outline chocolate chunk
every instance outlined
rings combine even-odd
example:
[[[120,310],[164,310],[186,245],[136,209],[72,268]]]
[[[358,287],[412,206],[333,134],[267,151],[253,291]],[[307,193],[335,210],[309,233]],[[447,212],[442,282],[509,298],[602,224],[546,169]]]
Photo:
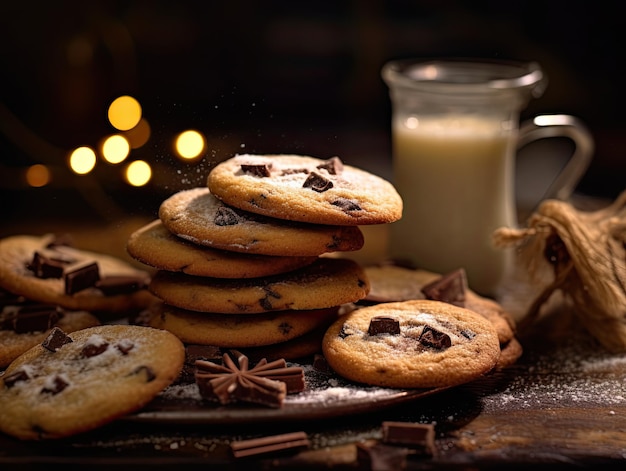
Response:
[[[94,357],[103,353],[107,350],[109,346],[108,342],[101,338],[95,339],[89,339],[86,343],[81,350],[80,355],[81,357],[86,358]]]
[[[190,344],[185,346],[185,362],[191,364],[195,364],[195,360],[216,361],[221,361],[223,354],[218,346],[205,345],[195,344]]]
[[[427,325],[423,329],[423,330],[418,340],[423,345],[439,350],[443,350],[449,348],[451,345],[451,340],[449,336],[445,333],[437,330]]]
[[[271,169],[272,165],[271,164],[242,164],[241,167],[242,171],[247,174],[259,177],[269,177],[271,174]]]
[[[432,456],[435,452],[435,430],[433,424],[427,424],[404,422],[386,421],[382,423],[383,435],[383,442],[388,444],[403,445],[411,448],[426,456]]]
[[[122,294],[127,294],[135,292],[145,288],[146,286],[146,282],[144,278],[139,276],[123,275],[118,275],[116,276],[107,276],[96,281],[95,286],[96,288],[100,289],[105,296],[110,296]]]
[[[43,342],[42,341],[42,346],[51,352],[55,352],[59,349],[64,345],[72,342],[72,339],[61,329],[57,327],[54,327]]]
[[[422,287],[421,291],[425,295],[426,299],[434,300],[444,302],[458,306],[464,307],[465,303],[467,287],[467,281],[465,269],[461,268],[446,274],[430,283]]]
[[[351,200],[344,198],[339,198],[331,203],[331,204],[338,207],[345,212],[360,211],[362,208],[355,202]]]
[[[329,180],[315,172],[311,172],[303,184],[303,188],[310,188],[317,192],[325,192],[333,187],[333,183]]]
[[[239,458],[277,453],[277,452],[294,451],[308,448],[310,443],[305,432],[294,432],[252,439],[235,441],[231,442],[230,446],[232,453],[235,458]]]
[[[61,375],[57,375],[52,378],[50,377],[40,392],[43,394],[48,394],[55,395],[61,392],[69,386],[69,382],[64,379]]]
[[[65,294],[71,295],[88,288],[93,287],[100,278],[99,269],[97,262],[92,262],[76,267],[68,267],[68,271],[66,271],[64,276],[65,282]]]
[[[340,338],[344,339],[351,335],[351,333],[347,332],[345,328],[345,325],[343,325],[338,335]]]
[[[135,346],[133,342],[129,339],[121,339],[115,346],[123,355],[127,355],[134,347]]]
[[[313,360],[313,368],[317,371],[324,373],[332,373],[333,371],[323,354],[315,353]]]
[[[338,175],[342,173],[343,169],[343,163],[339,158],[335,156],[325,161],[321,164],[316,167],[319,169],[324,169],[330,174],[334,175]]]
[[[47,279],[48,278],[61,278],[63,275],[65,266],[69,263],[66,261],[60,260],[45,256],[41,253],[36,251],[28,268],[34,273],[37,278]]]
[[[400,325],[398,320],[388,317],[378,316],[374,316],[370,321],[368,330],[368,334],[372,336],[383,334],[398,335],[400,334]]]
[[[232,209],[224,206],[220,206],[217,210],[214,219],[214,224],[221,227],[226,226],[230,226],[237,225],[240,221],[239,217],[236,212]]]
[[[148,383],[156,379],[156,375],[152,369],[148,366],[144,365],[142,365],[138,367],[131,373],[134,374],[139,374],[144,373],[146,376],[146,383]]]
[[[13,329],[16,333],[41,332],[48,330],[60,319],[60,308],[53,305],[37,304],[23,306],[19,308],[12,319]]]
[[[24,369],[19,369],[2,377],[6,387],[9,388],[13,387],[16,383],[20,382],[25,382],[31,379],[29,375]]]

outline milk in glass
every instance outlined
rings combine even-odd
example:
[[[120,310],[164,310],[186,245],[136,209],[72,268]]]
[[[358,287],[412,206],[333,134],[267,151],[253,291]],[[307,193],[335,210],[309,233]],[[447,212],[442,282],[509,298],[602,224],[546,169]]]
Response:
[[[516,225],[514,194],[509,186],[512,181],[513,162],[511,155],[515,150],[516,128],[507,130],[500,118],[468,114],[419,117],[413,116],[396,116],[392,122],[393,168],[394,182],[404,201],[403,219],[391,225],[390,250],[392,258],[408,260],[419,267],[443,274],[458,268],[465,268],[471,288],[488,294],[494,291],[510,265],[510,252],[492,247],[491,235],[495,228]]]

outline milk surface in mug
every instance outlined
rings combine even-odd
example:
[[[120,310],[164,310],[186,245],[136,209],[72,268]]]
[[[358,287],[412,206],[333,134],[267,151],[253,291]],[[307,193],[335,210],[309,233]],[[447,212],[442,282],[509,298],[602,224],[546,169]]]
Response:
[[[392,127],[394,151],[393,162],[394,183],[404,201],[403,218],[391,226],[390,245],[389,249],[391,257],[411,260],[418,267],[444,274],[458,268],[466,269],[470,288],[491,295],[505,274],[511,254],[491,246],[491,234],[498,227],[516,224],[513,194],[506,182],[513,182],[515,137],[516,130],[503,130],[501,120],[469,116],[437,118],[407,117],[395,120]]]

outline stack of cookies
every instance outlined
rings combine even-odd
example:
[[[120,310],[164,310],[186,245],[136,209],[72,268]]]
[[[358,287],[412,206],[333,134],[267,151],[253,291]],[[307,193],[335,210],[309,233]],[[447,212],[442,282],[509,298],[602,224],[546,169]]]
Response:
[[[363,247],[364,238],[359,226],[394,222],[402,216],[402,201],[394,187],[384,179],[357,168],[345,165],[336,157],[326,160],[296,155],[238,155],[215,166],[208,176],[207,186],[180,191],[163,201],[159,209],[159,218],[130,235],[127,245],[128,253],[135,259],[156,269],[148,288],[160,300],[150,310],[148,325],[172,332],[188,345],[199,345],[241,350],[253,358],[295,358],[320,352],[323,333],[336,318],[342,306],[366,298],[370,287],[365,270],[349,258],[324,256],[331,253],[357,251]]]

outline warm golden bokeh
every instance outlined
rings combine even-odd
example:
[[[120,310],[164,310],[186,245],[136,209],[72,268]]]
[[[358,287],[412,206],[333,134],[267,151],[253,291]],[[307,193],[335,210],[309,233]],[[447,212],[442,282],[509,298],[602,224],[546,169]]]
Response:
[[[150,166],[146,161],[138,160],[131,163],[126,167],[125,176],[126,181],[131,185],[137,187],[146,185],[150,180],[152,176],[152,171]]]
[[[87,174],[95,167],[96,161],[96,155],[93,149],[86,146],[77,148],[71,152],[69,159],[70,168],[77,174]]]
[[[26,171],[25,176],[27,184],[32,187],[41,187],[45,186],[50,183],[51,177],[50,170],[44,165],[40,164],[36,164],[29,167]]]
[[[184,159],[194,159],[200,156],[205,147],[205,141],[204,137],[200,132],[193,130],[187,130],[178,135],[175,142],[175,150],[178,156]]]
[[[103,158],[108,162],[112,164],[117,164],[123,162],[128,157],[130,150],[130,145],[127,139],[121,135],[111,135],[105,139],[102,145],[101,150]]]
[[[110,105],[108,111],[108,119],[112,126],[121,131],[126,131],[135,127],[140,121],[142,114],[142,108],[138,101],[134,98],[127,95],[116,98]]]

